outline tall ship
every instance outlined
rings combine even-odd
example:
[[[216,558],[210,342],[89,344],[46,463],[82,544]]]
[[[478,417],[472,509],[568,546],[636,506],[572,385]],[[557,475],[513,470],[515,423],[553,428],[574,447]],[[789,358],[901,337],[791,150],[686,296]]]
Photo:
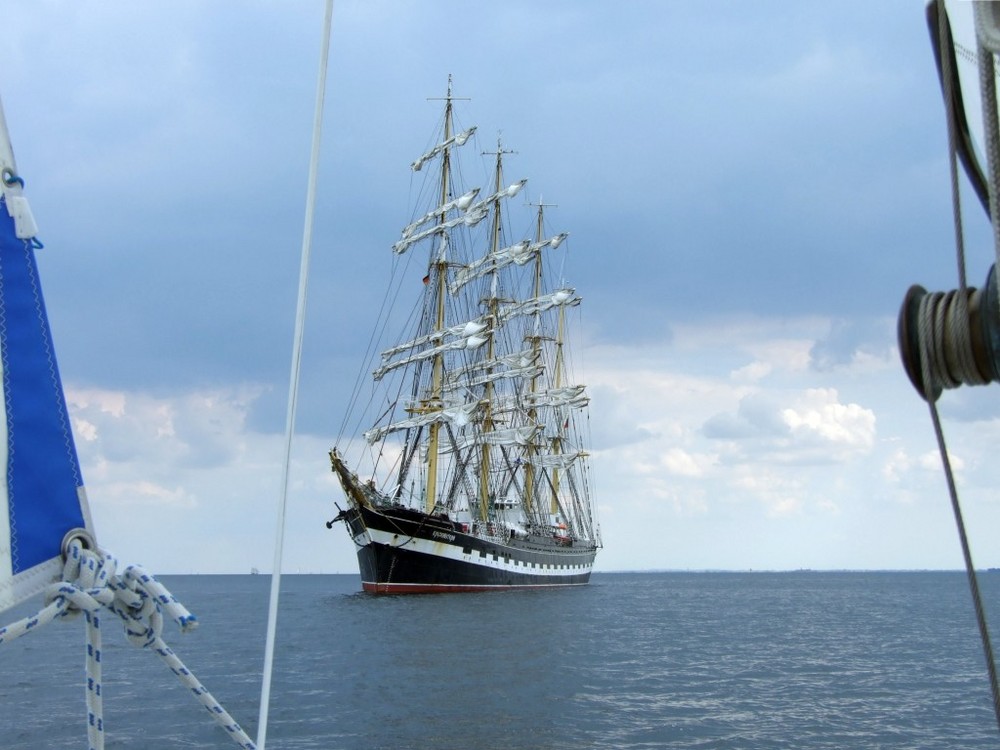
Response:
[[[423,177],[422,201],[392,248],[392,279],[358,386],[344,432],[329,456],[347,503],[327,527],[343,522],[356,549],[364,591],[376,593],[421,593],[580,585],[588,583],[601,540],[592,494],[587,450],[589,443],[588,396],[584,384],[574,378],[572,351],[582,298],[562,278],[569,245],[566,232],[548,233],[543,202],[518,205],[511,199],[524,194],[525,180],[509,183],[504,178],[504,144],[485,154],[475,148],[476,127],[457,129],[450,77],[443,118],[431,148],[410,165],[415,176]],[[483,187],[462,184],[471,161],[487,162]],[[515,214],[522,214],[524,224],[514,231]]]

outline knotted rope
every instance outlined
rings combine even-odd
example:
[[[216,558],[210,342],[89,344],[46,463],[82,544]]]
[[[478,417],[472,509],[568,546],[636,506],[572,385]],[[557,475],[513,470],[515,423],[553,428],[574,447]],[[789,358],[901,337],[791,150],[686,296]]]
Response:
[[[71,618],[82,613],[86,619],[87,639],[87,675],[86,692],[88,719],[88,747],[92,750],[104,750],[104,730],[101,673],[101,619],[106,611],[122,619],[127,639],[133,646],[151,648],[228,734],[239,747],[250,750],[256,746],[235,721],[186,667],[161,637],[165,613],[184,633],[197,627],[197,619],[160,583],[138,566],[130,565],[117,576],[117,560],[107,552],[87,549],[79,539],[74,539],[67,544],[62,581],[51,585],[45,595],[45,605],[38,613],[0,629],[0,646],[62,617]]]

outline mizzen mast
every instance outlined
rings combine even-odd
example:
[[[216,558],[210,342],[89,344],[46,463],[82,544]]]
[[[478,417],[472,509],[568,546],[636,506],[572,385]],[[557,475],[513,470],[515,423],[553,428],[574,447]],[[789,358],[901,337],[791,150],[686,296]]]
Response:
[[[557,330],[555,344],[554,369],[552,377],[553,388],[557,390],[562,387],[563,355],[563,344],[565,324],[565,310],[564,306],[559,306]],[[550,513],[554,517],[559,511],[559,489],[560,481],[558,464],[552,469]],[[562,451],[562,441],[564,426],[561,417],[556,420],[554,433],[551,438],[550,453],[558,456]],[[544,235],[544,210],[546,206],[540,198],[538,205],[536,233],[536,242],[542,243]],[[540,287],[542,270],[541,266],[542,260],[540,252],[536,259],[536,297],[541,295]]]

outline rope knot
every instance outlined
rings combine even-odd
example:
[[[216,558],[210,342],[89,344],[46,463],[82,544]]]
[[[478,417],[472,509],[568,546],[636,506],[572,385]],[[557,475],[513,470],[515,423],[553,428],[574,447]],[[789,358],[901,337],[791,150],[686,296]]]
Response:
[[[63,571],[62,581],[52,584],[47,590],[45,596],[45,606],[54,606],[59,616],[72,618],[84,612],[96,617],[102,607],[109,607],[115,599],[114,593],[109,586],[109,582],[113,579],[116,567],[116,560],[110,555],[101,556],[87,549],[75,538],[67,547]]]
[[[45,593],[45,606],[36,614],[0,629],[0,644],[13,640],[59,618],[85,614],[88,637],[87,650],[87,671],[88,743],[95,750],[104,750],[103,711],[101,693],[101,609],[109,610],[122,619],[127,640],[137,647],[150,648],[208,711],[234,742],[246,750],[253,750],[254,744],[233,718],[195,677],[167,645],[161,636],[165,614],[179,626],[183,633],[197,627],[197,619],[160,583],[138,566],[130,565],[119,576],[117,559],[100,549],[92,549],[74,535],[64,542],[63,580],[51,585]]]

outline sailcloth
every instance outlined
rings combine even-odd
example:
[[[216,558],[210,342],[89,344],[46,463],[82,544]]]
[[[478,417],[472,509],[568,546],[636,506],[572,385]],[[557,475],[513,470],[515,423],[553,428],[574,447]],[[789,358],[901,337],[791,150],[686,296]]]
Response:
[[[35,230],[14,164],[3,116],[0,108],[0,165],[3,175],[0,203],[0,376],[4,395],[0,402],[0,612],[43,590],[51,582],[58,579],[62,569],[61,549],[64,537],[75,528],[93,534],[81,474],[38,276],[35,251],[40,246],[33,238]]]

